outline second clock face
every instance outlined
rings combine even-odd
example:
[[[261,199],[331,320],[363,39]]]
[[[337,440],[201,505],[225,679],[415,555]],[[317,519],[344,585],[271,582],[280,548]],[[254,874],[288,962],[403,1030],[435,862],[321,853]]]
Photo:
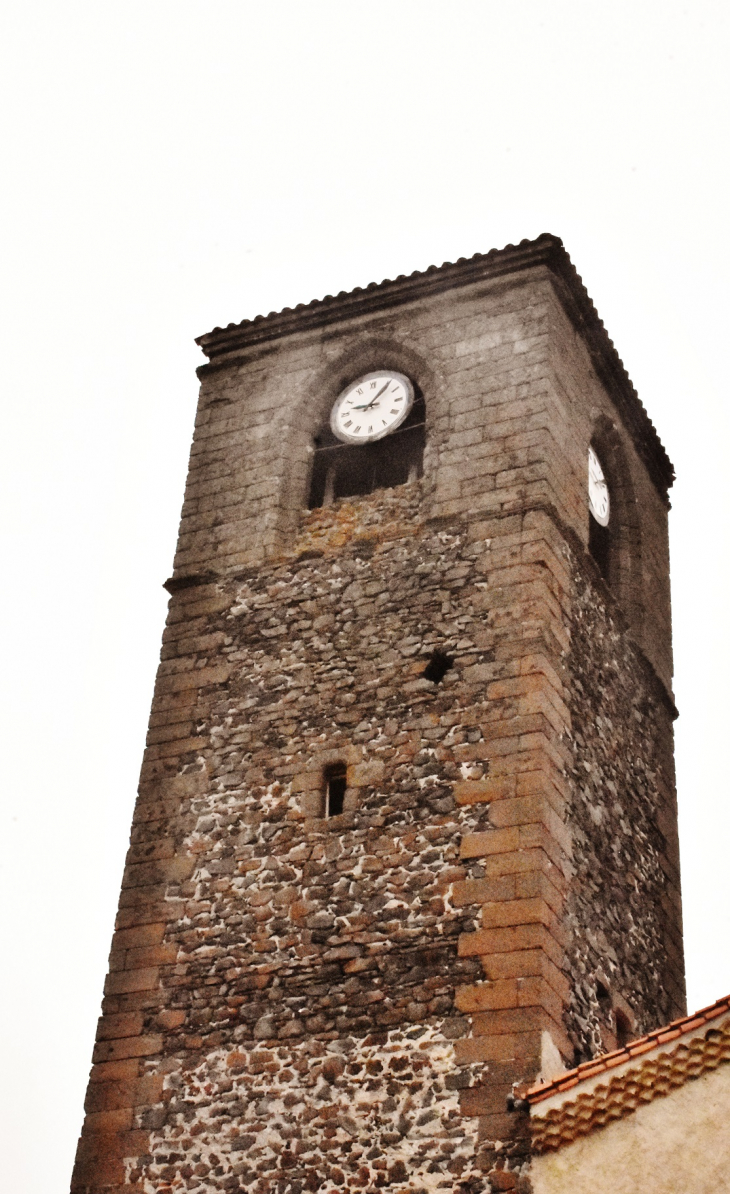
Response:
[[[331,412],[330,425],[335,435],[345,443],[361,444],[381,439],[399,426],[410,412],[414,398],[413,385],[404,374],[384,370],[367,374],[350,384],[337,399]]]
[[[610,502],[608,488],[600,462],[593,448],[589,446],[588,461],[588,484],[589,506],[590,511],[598,523],[604,527],[608,525],[610,512]]]

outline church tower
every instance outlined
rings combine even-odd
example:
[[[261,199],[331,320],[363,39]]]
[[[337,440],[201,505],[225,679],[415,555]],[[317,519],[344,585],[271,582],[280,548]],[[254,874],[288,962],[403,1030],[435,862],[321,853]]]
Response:
[[[521,1110],[521,1089],[684,1013],[684,991],[672,734],[673,706],[667,514],[673,467],[559,239],[546,237],[212,331],[198,341],[206,357],[161,658],[73,1185],[75,1194],[244,1192],[248,1194],[421,1194],[529,1189],[529,1121]]]

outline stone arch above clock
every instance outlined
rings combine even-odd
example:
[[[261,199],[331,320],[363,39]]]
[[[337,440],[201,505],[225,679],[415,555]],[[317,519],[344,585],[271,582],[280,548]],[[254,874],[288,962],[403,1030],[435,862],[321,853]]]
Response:
[[[326,366],[316,372],[298,404],[290,430],[291,446],[290,459],[300,459],[305,453],[306,467],[290,480],[284,504],[296,523],[303,507],[316,507],[333,498],[358,495],[399,484],[415,477],[428,477],[434,462],[434,454],[429,449],[445,383],[438,370],[431,366],[422,355],[395,337],[365,331],[356,338]],[[348,447],[338,443],[330,428],[330,416],[333,406],[344,389],[358,378],[376,371],[399,373],[407,377],[414,389],[414,404],[409,416],[395,432],[374,444]],[[333,448],[341,461],[339,488],[330,481],[330,492],[325,496],[327,480],[321,453]],[[374,484],[359,486],[352,469],[348,485],[349,465],[357,466],[358,458],[370,460],[375,466]],[[395,440],[393,436],[408,440],[407,468],[390,468]]]

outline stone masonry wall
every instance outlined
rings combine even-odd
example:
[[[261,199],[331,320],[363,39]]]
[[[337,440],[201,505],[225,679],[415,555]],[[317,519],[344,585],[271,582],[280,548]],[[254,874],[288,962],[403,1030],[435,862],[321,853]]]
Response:
[[[567,1063],[608,1043],[594,989],[597,972],[628,1002],[640,1029],[666,1018],[663,996],[682,973],[669,938],[676,916],[671,860],[671,724],[657,684],[628,640],[609,593],[571,554],[567,537],[548,510],[466,523],[423,522],[419,483],[309,513],[291,558],[217,583],[183,588],[173,597],[95,1061],[74,1189],[203,1190],[349,1191],[511,1188],[522,1179],[528,1148],[519,1118],[505,1111],[511,1086],[533,1079],[543,1063],[545,1032]],[[321,816],[324,768],[338,759],[349,765],[345,813],[328,821]],[[450,653],[455,663],[438,686],[421,674],[435,648]]]
[[[618,417],[610,393],[599,378],[587,348],[560,305],[554,302],[550,307],[552,380],[558,404],[564,412],[560,422],[562,449],[557,462],[556,483],[565,495],[565,521],[575,532],[586,550],[588,546],[588,510],[585,498],[587,449],[591,441],[596,446],[610,486],[612,534],[618,538],[623,567],[615,593],[632,637],[650,661],[666,688],[671,691],[673,673],[668,529],[668,502],[652,481],[631,438]]]
[[[537,267],[516,276],[471,285],[356,318],[333,317],[331,325],[257,343],[201,367],[202,385],[175,565],[175,577],[227,572],[291,551],[308,493],[312,440],[344,385],[376,365],[406,372],[426,397],[427,440],[422,497],[424,517],[469,519],[475,513],[494,516],[547,502],[587,548],[587,445],[596,441],[612,487],[612,523],[626,574],[617,590],[632,633],[668,689],[671,685],[672,667],[666,496],[653,481],[597,370],[584,339],[574,326],[546,269]]]
[[[565,913],[571,937],[569,948],[571,995],[565,1023],[576,1051],[576,1064],[617,1046],[611,1001],[597,997],[598,981],[609,991],[613,1005],[630,1016],[634,1035],[641,1035],[686,1013],[685,1001],[671,705],[624,630],[621,615],[601,580],[572,556],[574,582],[567,686],[571,711],[570,822],[575,870]]]
[[[551,382],[548,327],[555,294],[544,271],[534,270],[520,277],[435,296],[364,317],[334,320],[331,326],[253,346],[200,368],[202,386],[173,575],[182,577],[211,570],[220,575],[291,550],[307,498],[312,440],[344,385],[376,366],[393,368],[409,375],[426,398],[427,439],[422,497],[425,516],[467,518],[476,509],[492,514],[521,509],[526,502],[548,501],[565,514],[569,497],[555,463],[560,458],[566,412],[556,400]]]
[[[280,333],[226,331],[217,358],[205,366],[166,629],[73,1186],[74,1194],[207,1194],[219,1190],[277,1194],[516,1190],[527,1194],[528,1125],[506,1105],[512,1088],[607,1041],[604,1009],[592,1006],[598,972],[643,1028],[664,1017],[662,988],[681,1001],[669,701],[640,647],[668,685],[671,669],[666,572],[666,503],[656,443],[635,450],[550,271],[527,247],[526,265],[461,285],[404,294],[390,308],[342,305]],[[426,398],[427,438],[422,481],[304,513],[313,436],[345,383],[376,366],[407,372]],[[624,474],[615,496],[627,528],[620,551],[631,558],[629,627],[579,548],[587,540],[586,461],[596,426],[612,437]],[[334,762],[348,767],[343,814],[323,817],[325,771]],[[454,661],[438,685],[422,674],[437,649]],[[642,620],[656,579],[661,616],[645,636]]]
[[[525,1159],[516,1117],[505,1110],[510,1089],[538,1072],[544,1031],[568,1054],[561,1016],[566,994],[560,921],[571,847],[561,821],[564,707],[552,658],[564,641],[559,606],[565,582],[555,527],[541,512],[473,524],[423,524],[419,483],[309,514],[293,558],[214,585],[186,587],[173,597],[95,1059],[74,1190],[278,1191],[421,1190],[483,1189],[499,1156],[517,1175]],[[323,768],[340,758],[348,764],[346,812],[328,821],[321,817]],[[421,675],[434,648],[449,652],[455,663],[438,686]]]

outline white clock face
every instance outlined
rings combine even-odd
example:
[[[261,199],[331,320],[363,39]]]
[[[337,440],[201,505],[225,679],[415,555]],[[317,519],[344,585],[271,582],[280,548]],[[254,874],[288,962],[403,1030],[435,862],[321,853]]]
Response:
[[[608,488],[600,462],[593,448],[589,446],[588,459],[588,484],[589,506],[590,512],[599,524],[604,527],[608,525],[610,512],[610,502]]]
[[[395,372],[384,370],[367,374],[350,384],[336,400],[331,413],[330,423],[333,433],[344,442],[352,444],[362,444],[380,439],[394,430],[404,421],[411,409],[414,398],[413,385],[406,376]]]

